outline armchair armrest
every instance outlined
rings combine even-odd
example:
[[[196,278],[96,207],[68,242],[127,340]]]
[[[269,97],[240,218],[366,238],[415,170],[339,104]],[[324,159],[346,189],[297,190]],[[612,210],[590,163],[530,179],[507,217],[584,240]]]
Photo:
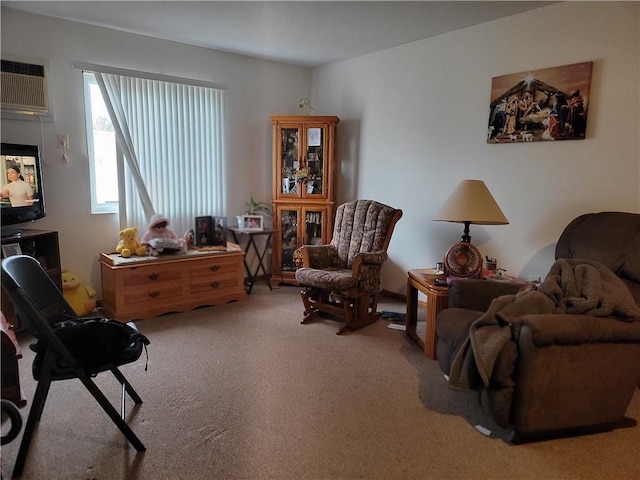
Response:
[[[634,321],[624,321],[609,317],[596,317],[587,315],[567,314],[540,314],[523,316],[521,320],[514,325],[514,335],[517,339],[524,329],[530,330],[530,337],[533,345],[540,348],[555,345],[576,345],[592,343],[631,343],[640,344],[640,322]]]
[[[335,247],[328,245],[304,245],[300,248],[301,256],[302,254],[303,267],[312,268],[325,268],[331,266],[333,262],[333,258],[337,255]]]
[[[352,268],[352,276],[357,279],[361,290],[370,293],[377,293],[382,289],[381,271],[382,265],[388,258],[386,251],[378,251],[376,252],[366,252],[357,254],[353,261]]]
[[[449,290],[449,308],[454,307],[479,311],[486,311],[493,299],[504,295],[515,294],[523,286],[507,282],[496,281],[477,279],[468,279],[466,280],[455,280],[450,283]]]
[[[388,259],[388,254],[384,251],[378,251],[376,252],[366,252],[357,254],[353,261],[352,270],[354,277],[358,277],[357,273],[362,265],[381,265]]]

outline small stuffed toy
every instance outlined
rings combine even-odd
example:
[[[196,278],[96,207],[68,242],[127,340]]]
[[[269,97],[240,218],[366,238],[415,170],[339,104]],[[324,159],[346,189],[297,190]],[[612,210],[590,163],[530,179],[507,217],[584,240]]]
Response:
[[[195,245],[195,234],[193,229],[189,229],[184,233],[183,238],[184,241],[186,245],[186,249],[189,250],[193,250]]]
[[[91,286],[81,283],[73,272],[63,271],[62,274],[62,279],[63,295],[65,299],[73,309],[76,314],[81,317],[86,315],[93,311],[96,307],[96,300],[95,298],[96,292]]]
[[[169,227],[169,219],[159,214],[153,214],[149,223],[147,232],[143,236],[141,240],[142,244],[148,243],[150,239],[159,238],[167,238],[176,240],[178,238]]]
[[[145,256],[147,252],[147,248],[138,241],[137,236],[137,227],[127,227],[119,232],[121,240],[117,243],[116,252],[120,254],[125,258],[131,257],[132,255]]]
[[[151,218],[147,231],[143,236],[141,240],[142,244],[148,247],[150,255],[155,256],[160,254],[175,253],[185,250],[185,243],[183,239],[179,239],[177,235],[169,228],[169,220],[165,216],[158,214],[154,214]]]

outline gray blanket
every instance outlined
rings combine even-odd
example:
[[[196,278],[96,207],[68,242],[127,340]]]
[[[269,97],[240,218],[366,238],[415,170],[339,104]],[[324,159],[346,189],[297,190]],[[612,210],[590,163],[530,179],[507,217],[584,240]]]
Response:
[[[461,389],[478,389],[488,386],[496,359],[505,344],[512,339],[511,325],[524,315],[537,314],[560,313],[583,314],[593,316],[613,316],[625,321],[633,321],[640,318],[640,311],[627,287],[613,272],[599,262],[583,259],[560,259],[553,264],[543,283],[535,290],[527,288],[515,295],[506,295],[493,300],[488,310],[471,325],[468,336],[453,360],[449,377],[449,386]]]

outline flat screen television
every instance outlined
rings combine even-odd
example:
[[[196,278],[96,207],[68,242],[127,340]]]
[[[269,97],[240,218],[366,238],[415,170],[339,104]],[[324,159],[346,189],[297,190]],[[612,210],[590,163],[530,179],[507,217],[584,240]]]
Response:
[[[46,215],[42,176],[42,164],[38,145],[26,145],[6,143],[1,143],[0,158],[0,167],[2,175],[2,192],[0,202],[0,208],[3,237],[19,235],[18,227],[6,228],[8,226],[14,226],[42,218]]]

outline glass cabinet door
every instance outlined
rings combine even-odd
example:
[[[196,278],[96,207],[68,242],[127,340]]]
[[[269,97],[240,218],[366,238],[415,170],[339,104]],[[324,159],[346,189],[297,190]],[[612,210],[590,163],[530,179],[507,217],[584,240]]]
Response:
[[[283,125],[279,127],[279,143],[277,151],[278,159],[279,181],[277,186],[278,198],[294,197],[299,198],[324,198],[327,194],[326,161],[327,141],[327,124],[305,124],[303,125]]]
[[[302,197],[322,196],[326,192],[325,179],[325,163],[324,158],[326,135],[326,129],[322,126],[314,126],[310,125],[305,127],[304,134],[305,144],[304,157],[302,161],[305,170],[304,175]]]
[[[300,131],[299,127],[294,126],[292,127],[281,127],[280,132],[279,158],[280,166],[280,196],[292,196],[299,197],[299,186],[297,180],[298,173],[301,168],[299,143]]]
[[[279,210],[279,215],[280,226],[279,230],[280,240],[280,249],[279,253],[281,270],[294,272],[297,268],[295,262],[295,253],[298,247],[298,222],[299,208],[291,209],[284,208]]]

